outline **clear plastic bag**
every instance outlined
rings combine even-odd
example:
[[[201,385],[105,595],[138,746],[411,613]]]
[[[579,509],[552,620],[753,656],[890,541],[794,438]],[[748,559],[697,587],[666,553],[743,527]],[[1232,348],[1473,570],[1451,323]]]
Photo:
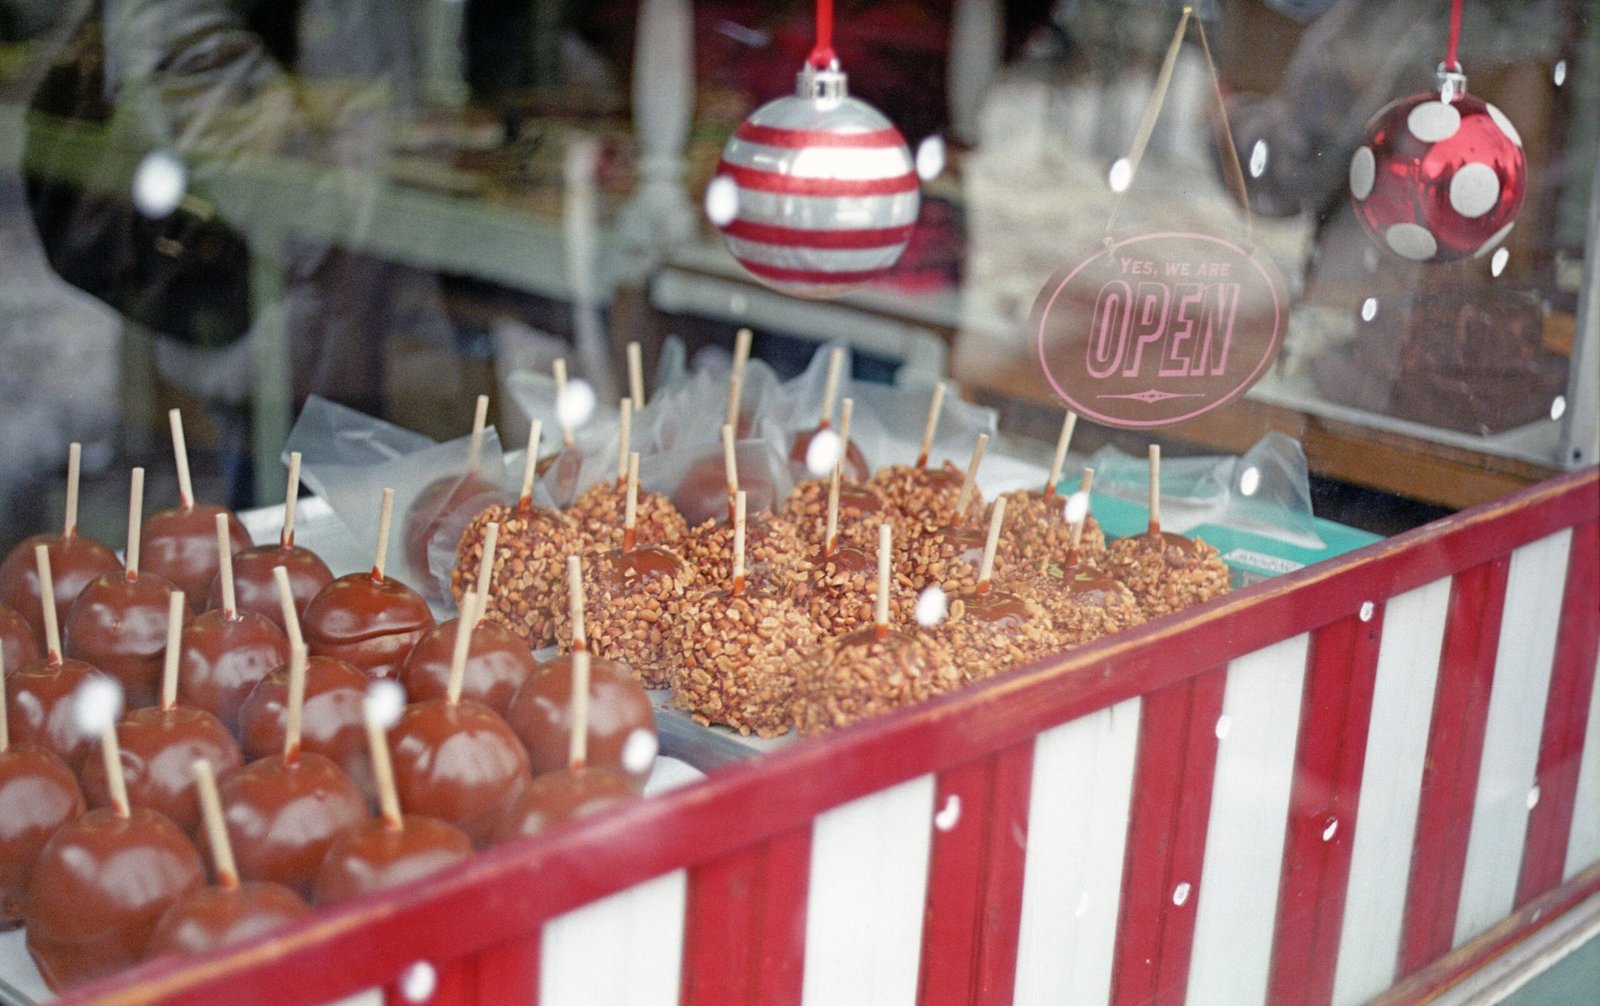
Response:
[[[1242,456],[1163,457],[1161,463],[1161,516],[1163,530],[1185,533],[1202,524],[1218,525],[1268,536],[1301,547],[1320,549],[1326,545],[1316,532],[1305,456],[1299,442],[1283,433],[1271,432]],[[1141,503],[1148,501],[1149,469],[1147,458],[1130,456],[1110,446],[1102,448],[1088,462],[1096,470],[1093,492]]]

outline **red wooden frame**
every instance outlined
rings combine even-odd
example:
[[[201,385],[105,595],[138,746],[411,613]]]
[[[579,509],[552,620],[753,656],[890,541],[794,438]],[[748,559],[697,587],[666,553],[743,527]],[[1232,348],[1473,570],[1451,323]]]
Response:
[[[691,871],[691,922],[685,944],[685,997],[701,1001],[726,988],[733,1000],[792,1001],[799,996],[799,939],[762,919],[802,920],[810,823],[821,812],[926,773],[940,773],[940,792],[978,793],[967,812],[992,815],[981,840],[994,848],[997,816],[1015,812],[1015,789],[1001,782],[1041,731],[1141,694],[1157,710],[1164,692],[1206,714],[1219,707],[1206,691],[1212,669],[1278,641],[1345,620],[1367,600],[1375,604],[1442,577],[1460,576],[1475,604],[1493,604],[1497,572],[1512,550],[1556,531],[1575,527],[1574,546],[1593,551],[1600,508],[1600,472],[1578,473],[1182,613],[919,706],[723,770],[696,785],[493,850],[403,890],[323,912],[275,936],[192,960],[155,962],[64,996],[61,1002],[274,1003],[324,1001],[388,983],[419,958],[439,964],[438,1002],[478,1002],[514,979],[536,995],[537,941],[545,920],[674,869]],[[960,937],[977,955],[950,972],[924,973],[924,981],[999,991],[1016,952],[992,944],[1010,939],[1015,862],[991,867],[968,900],[976,909],[994,908],[996,918]],[[1468,947],[1503,948],[1600,886],[1600,866],[1557,888],[1532,893],[1532,902]],[[703,909],[731,904],[727,884],[763,882],[767,898],[743,922],[779,939],[725,960],[720,954],[749,930],[711,927]],[[1304,839],[1290,839],[1283,912],[1293,912],[1306,888],[1325,889],[1342,868],[1340,852],[1319,863],[1305,857]],[[1569,581],[1590,592],[1587,606],[1569,592],[1557,659],[1576,663],[1594,644],[1592,587],[1579,571]],[[1164,961],[1155,986],[1171,991],[1188,959],[1164,948],[1191,937],[1178,921],[1147,920],[1135,912],[1122,926],[1159,928]],[[1521,875],[1531,887],[1549,881],[1554,846],[1531,831]],[[1442,954],[1429,934],[1432,961],[1403,987],[1452,973],[1438,969],[1482,963],[1470,955]],[[1320,662],[1342,663],[1337,627],[1317,637],[1309,692],[1320,694]],[[1347,786],[1353,752],[1325,750],[1307,741],[1300,759],[1336,766]],[[1551,772],[1570,743],[1575,722],[1546,719]],[[973,859],[971,849],[936,847],[930,869]],[[1216,716],[1190,714],[1185,746],[1202,742]],[[1140,739],[1140,759],[1168,757],[1171,746]],[[1156,821],[1172,800],[1136,792]],[[1582,675],[1574,671],[1562,683],[1563,695],[1581,691]],[[1143,829],[1134,830],[1129,848],[1151,844]],[[1329,939],[1319,922],[1309,938],[1318,947]],[[1182,821],[1203,820],[1204,814],[1182,807]],[[1308,939],[1293,926],[1280,942]],[[1358,639],[1350,666],[1364,667]],[[985,807],[984,774],[994,799]]]

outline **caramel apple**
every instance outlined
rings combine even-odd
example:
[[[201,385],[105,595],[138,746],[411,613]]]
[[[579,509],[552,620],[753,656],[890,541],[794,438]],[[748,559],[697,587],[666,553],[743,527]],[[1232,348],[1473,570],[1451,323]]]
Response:
[[[323,756],[338,764],[364,792],[370,791],[371,782],[363,738],[361,709],[368,680],[359,670],[335,658],[310,657],[305,668],[299,718],[300,745],[303,750]],[[242,750],[249,759],[264,758],[283,749],[289,730],[290,693],[293,675],[292,661],[273,670],[254,687],[239,709],[238,727]],[[280,602],[289,631],[289,650],[301,640],[299,623],[290,609],[292,596],[280,573]]]
[[[10,743],[5,706],[4,660],[0,658],[0,932],[21,925],[26,891],[40,850],[58,828],[84,814],[85,802],[71,770],[59,757],[41,747]]]
[[[977,581],[971,590],[958,593],[948,599],[948,616],[932,628],[932,634],[951,650],[953,663],[968,681],[984,678],[1038,658],[1058,648],[1050,615],[1032,598],[996,588],[994,581],[995,559],[1008,501],[1002,497],[994,504],[978,570]]]
[[[24,911],[27,949],[46,983],[54,992],[109,974],[139,961],[160,916],[177,900],[203,883],[203,866],[190,839],[164,814],[130,804],[121,780],[114,722],[120,702],[120,688],[107,678],[86,685],[77,698],[76,718],[86,734],[98,733],[111,794],[109,807],[91,810],[59,828],[41,850],[27,892]]]
[[[230,547],[235,553],[253,545],[248,531],[233,513],[222,506],[197,504],[194,497],[180,411],[172,408],[169,413],[179,485],[180,506],[153,515],[144,521],[141,536],[141,553],[147,570],[164,578],[191,597],[203,598],[218,570],[218,547],[214,532],[216,515],[224,515],[228,520]]]
[[[537,834],[561,823],[583,817],[640,798],[637,789],[625,776],[604,768],[588,767],[576,770],[564,769],[545,773],[534,778],[513,802],[495,831],[496,843]]]
[[[871,476],[871,470],[864,456],[848,437],[848,418],[842,418],[839,431],[833,431],[832,418],[835,400],[843,377],[844,351],[841,346],[831,349],[818,423],[815,427],[797,432],[790,440],[789,460],[791,476],[796,483],[824,475],[837,463],[842,466],[843,479],[848,482],[863,482]],[[837,458],[813,456],[813,445],[824,432],[841,439]],[[831,455],[835,453],[825,437],[823,452]],[[845,398],[847,417],[851,399]]]
[[[0,658],[7,667],[19,668],[36,660],[42,655],[32,627],[23,616],[9,608],[0,604]]]
[[[486,706],[461,696],[467,650],[471,636],[471,630],[458,635],[452,657],[451,678],[444,698],[408,704],[389,735],[399,800],[413,813],[438,818],[461,828],[479,848],[491,842],[495,823],[504,812],[507,802],[528,780],[530,773],[528,754],[506,721]],[[471,625],[481,614],[475,593],[463,600],[463,613]]]
[[[436,585],[430,570],[428,553],[430,544],[444,527],[451,524],[455,529],[452,541],[459,539],[459,532],[477,511],[503,502],[501,486],[480,476],[479,468],[487,422],[488,396],[478,395],[466,464],[460,473],[439,478],[426,485],[413,499],[402,522],[403,552],[417,584],[430,596],[443,597],[443,587]]]
[[[843,543],[867,549],[875,546],[879,526],[891,518],[891,513],[883,496],[871,482],[847,481],[842,479],[839,486],[837,524]],[[794,522],[800,539],[814,552],[820,550],[826,541],[825,528],[829,494],[832,481],[831,477],[798,483],[785,502],[780,513]]]
[[[195,760],[204,759],[226,774],[243,764],[240,749],[228,727],[211,712],[177,704],[179,689],[179,650],[186,604],[181,592],[174,592],[170,600],[160,705],[130,710],[115,727],[121,757],[120,772],[131,805],[160,811],[187,833],[193,832],[200,819],[192,767]],[[111,798],[105,766],[90,758],[80,774],[85,796],[91,806],[107,806]]]
[[[79,534],[77,527],[78,494],[81,446],[74,443],[70,446],[64,528],[60,534],[47,533],[30,536],[10,550],[0,567],[0,602],[22,617],[30,628],[36,647],[44,642],[44,629],[39,600],[41,595],[34,549],[41,545],[47,547],[55,578],[53,588],[55,616],[59,626],[73,603],[86,585],[100,576],[120,570],[122,565],[110,548],[95,540]],[[24,663],[20,657],[8,666],[19,667]]]
[[[642,789],[649,776],[659,744],[651,702],[628,665],[596,656],[590,662],[585,744],[589,764],[618,771],[637,789]],[[567,764],[571,743],[574,664],[572,653],[565,653],[543,664],[519,689],[506,710],[506,719],[527,750],[534,775],[557,770]],[[569,580],[573,583],[570,619],[578,640],[587,640],[580,561],[575,555],[569,561]]]
[[[1018,490],[1008,494],[1008,522],[1001,543],[1001,555],[1010,566],[1044,570],[1048,565],[1065,563],[1072,535],[1072,514],[1067,511],[1072,499],[1059,495],[1058,484],[1077,416],[1070,409],[1066,414],[1047,479],[1041,491]],[[1104,533],[1092,516],[1087,516],[1079,538],[1079,552],[1076,560],[1098,564],[1104,561],[1106,543]],[[1094,469],[1084,468],[1078,493],[1086,506],[1092,488]]]
[[[1159,488],[1159,446],[1150,445],[1150,506],[1149,527],[1146,533],[1117,540],[1109,546],[1107,557],[1108,571],[1135,595],[1147,619],[1198,604],[1229,592],[1231,574],[1215,548],[1198,538],[1192,539],[1162,531],[1160,527]]]
[[[471,857],[473,844],[462,830],[446,822],[426,816],[403,814],[384,731],[384,717],[379,695],[371,695],[364,704],[366,732],[381,810],[380,816],[338,837],[319,871],[314,886],[314,900],[320,905],[329,905],[372,892],[405,884]],[[392,707],[397,713],[404,696],[396,695]],[[374,690],[394,685],[374,684]]]
[[[793,708],[797,726],[802,734],[835,728],[952,690],[962,682],[948,648],[932,635],[919,629],[897,630],[890,627],[892,530],[885,525],[880,532],[873,623],[855,632],[826,641],[812,657],[797,666]]]
[[[731,574],[724,579],[725,589],[692,592],[669,627],[669,644],[677,652],[669,682],[675,707],[687,710],[700,723],[725,725],[747,735],[776,736],[787,731],[793,723],[791,705],[794,686],[794,667],[816,643],[814,623],[788,595],[746,583],[744,495],[741,491],[737,500]]]
[[[274,669],[288,663],[288,639],[276,623],[258,614],[238,611],[232,557],[221,546],[217,582],[221,592],[221,606],[205,612],[185,626],[180,642],[179,696],[188,705],[211,712],[231,729],[237,729],[239,709],[254,687]],[[216,523],[219,540],[227,534],[224,518],[219,516]]]
[[[523,788],[497,826],[496,841],[533,834],[572,818],[596,812],[614,804],[635,798],[631,780],[605,767],[592,767],[588,764],[592,657],[587,651],[579,650],[571,654],[571,672],[569,676],[569,701],[565,709],[570,724],[564,762],[559,768],[541,774]]]
[[[235,772],[222,783],[221,794],[228,834],[243,879],[275,881],[308,896],[318,869],[337,837],[368,820],[367,802],[349,775],[330,759],[301,748],[300,718],[304,705],[307,655],[303,645],[291,644],[287,725],[280,753],[263,757]]]
[[[314,552],[295,543],[294,527],[299,488],[300,452],[294,452],[290,455],[284,522],[278,543],[247,548],[232,555],[232,564],[236,610],[241,613],[259,615],[273,622],[281,630],[285,629],[273,570],[281,565],[289,575],[297,613],[302,614],[312,598],[332,581],[333,575],[324,561]],[[220,571],[207,594],[207,608],[222,607],[223,597]]]
[[[436,623],[426,600],[413,589],[383,573],[393,502],[393,490],[385,488],[374,565],[370,573],[352,573],[335,579],[312,600],[302,617],[302,628],[312,655],[340,658],[372,678],[394,678],[410,649]]]
[[[88,583],[70,608],[62,628],[66,656],[85,661],[120,680],[132,707],[152,705],[156,700],[167,633],[167,613],[175,587],[160,575],[141,571],[141,521],[144,469],[136,468],[132,471],[128,531],[127,569],[106,574]],[[185,620],[192,619],[193,613],[185,607]]]
[[[516,691],[538,666],[528,645],[502,624],[483,617],[472,627],[464,672],[463,696],[481,702],[498,713],[503,713]],[[412,702],[441,698],[447,693],[456,635],[462,620],[458,618],[440,624],[422,637],[405,660],[398,676]],[[480,570],[480,589],[492,585],[492,578],[481,575],[492,569],[497,552],[498,524],[489,529],[485,542],[484,562]]]
[[[767,513],[757,513],[748,517],[746,535],[746,579],[752,589],[791,592],[804,577],[806,548],[794,523],[787,518]],[[677,547],[678,555],[694,570],[695,583],[724,583],[729,578],[734,528],[725,521],[706,521],[691,531]]]
[[[44,656],[9,674],[6,702],[11,735],[15,742],[44,748],[59,756],[75,773],[92,747],[92,739],[84,737],[74,723],[72,698],[79,686],[89,680],[107,676],[83,661],[63,657],[54,604],[41,604],[40,609],[46,644]],[[42,596],[53,596],[53,576],[47,545],[36,545],[37,581],[43,585]]]
[[[190,956],[257,937],[310,914],[312,910],[305,900],[283,885],[268,881],[240,882],[224,819],[212,764],[198,759],[193,766],[208,846],[214,862],[217,883],[190,891],[165,911],[157,923],[146,950],[147,959],[172,954]]]
[[[629,449],[631,407],[625,399],[619,411],[619,440],[618,473],[615,483],[602,480],[583,492],[568,511],[583,552],[631,548],[635,545],[671,546],[685,535],[689,524],[667,496],[638,489],[635,467],[633,501],[630,505],[628,469],[633,454]],[[625,543],[624,513],[631,504],[634,511],[634,536]]]
[[[585,459],[583,451],[576,445],[568,387],[566,360],[558,357],[552,363],[552,374],[554,379],[556,412],[560,430],[561,446],[555,453],[538,458],[534,463],[536,476],[547,489],[556,506],[564,508],[571,507],[578,495],[579,481]],[[523,495],[528,496],[526,488]],[[537,457],[537,445],[534,452]]]

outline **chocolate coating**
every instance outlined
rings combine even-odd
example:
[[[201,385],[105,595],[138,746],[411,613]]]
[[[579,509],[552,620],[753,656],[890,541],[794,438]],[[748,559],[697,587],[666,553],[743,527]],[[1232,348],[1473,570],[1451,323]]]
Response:
[[[200,615],[184,627],[180,648],[179,679],[179,698],[185,704],[211,712],[231,730],[236,730],[240,708],[255,686],[274,669],[287,663],[289,645],[283,631],[274,623],[257,614],[243,612],[230,620],[219,610],[211,610]]]
[[[146,949],[146,959],[170,954],[192,955],[257,937],[312,913],[312,907],[296,893],[280,884],[256,881],[242,883],[235,887],[208,886],[192,891],[171,906],[160,918]]]
[[[82,815],[87,806],[71,771],[59,757],[45,749],[19,743],[0,753],[0,931],[14,928],[22,922],[26,890],[41,849],[58,828]]]
[[[287,548],[275,544],[251,547],[232,556],[237,610],[263,616],[284,630],[282,610],[273,570],[281,564],[287,571],[297,614],[303,615],[312,598],[332,581],[333,575],[323,560],[309,549],[294,545]],[[207,594],[207,607],[213,609],[221,607],[222,597],[220,577],[215,577]]]
[[[577,770],[565,769],[545,773],[536,777],[513,803],[496,831],[496,842],[534,835],[564,822],[598,812],[615,805],[637,799],[638,795],[627,779],[607,769],[591,767]]]
[[[310,657],[307,668],[306,688],[301,725],[302,749],[332,759],[365,790],[370,788],[370,773],[363,722],[362,704],[368,681],[359,671],[340,660],[324,657]],[[265,758],[282,752],[287,728],[288,668],[280,665],[259,682],[240,707],[238,725],[241,748],[248,759]]]
[[[462,696],[481,702],[496,712],[503,714],[517,690],[539,666],[527,644],[500,623],[483,619],[474,627],[464,671]],[[407,657],[399,675],[409,700],[417,702],[446,697],[459,620],[454,618],[441,624],[423,636]]]
[[[373,678],[396,677],[404,659],[419,638],[436,624],[425,598],[401,582],[387,575],[378,581],[368,572],[358,572],[336,578],[313,599],[304,613],[302,628],[311,654],[339,658]]]
[[[99,671],[87,663],[69,658],[53,664],[42,658],[6,676],[8,722],[12,744],[35,744],[54,752],[76,772],[96,742],[79,731],[74,720],[72,699],[76,690],[90,675],[101,675]]]
[[[158,701],[173,585],[158,574],[144,573],[131,580],[125,573],[115,572],[99,577],[86,586],[70,609],[62,629],[63,645],[66,655],[90,664],[119,680],[125,691],[125,705],[130,708],[151,705]],[[187,602],[182,616],[185,624],[195,617]]]
[[[279,754],[252,762],[222,781],[220,791],[228,832],[242,879],[276,881],[307,897],[322,861],[338,836],[369,819],[367,803],[350,778],[332,760],[303,750],[292,765]]]
[[[141,532],[140,558],[141,572],[155,573],[165,578],[193,599],[204,597],[218,571],[215,516],[227,513],[231,548],[234,554],[252,546],[252,542],[248,532],[238,518],[224,507],[213,505],[195,505],[186,509],[181,507],[159,512],[144,519]]]
[[[22,616],[30,626],[36,642],[42,650],[44,635],[35,547],[43,543],[48,548],[58,624],[63,624],[70,607],[88,583],[100,576],[121,570],[123,566],[112,550],[95,540],[82,535],[38,534],[25,539],[11,550],[0,565],[0,601]]]
[[[389,734],[396,783],[401,805],[418,814],[438,818],[460,827],[479,848],[491,843],[494,827],[511,797],[526,783],[530,774],[528,754],[506,721],[482,704],[466,698],[455,705],[442,700],[409,704]]]
[[[626,778],[635,790],[642,790],[651,773],[651,763],[626,766],[623,755],[630,737],[642,729],[654,741],[658,732],[649,698],[627,665],[595,656],[591,660],[587,739],[587,758],[589,766],[613,770]],[[562,770],[567,766],[571,727],[572,655],[563,654],[544,664],[517,692],[506,711],[507,720],[526,748],[534,775]]]
[[[130,710],[117,725],[122,770],[131,805],[161,812],[187,834],[195,831],[199,823],[199,807],[193,767],[195,760],[208,760],[220,778],[241,766],[243,759],[233,736],[217,717],[203,710],[179,705],[168,711],[154,706]],[[92,807],[108,807],[110,800],[103,758],[87,758],[80,774],[84,795]]]
[[[26,898],[27,948],[46,983],[55,991],[113,973],[140,960],[161,915],[180,898],[205,882],[200,856],[186,835],[161,813],[135,807],[126,819],[109,809],[96,809],[61,827],[41,851]]]
[[[965,609],[965,617],[993,626],[1012,629],[1017,628],[1032,618],[1032,614],[1019,596],[1003,591],[990,590],[979,594],[968,595],[962,598]]]
[[[34,635],[31,625],[18,613],[7,607],[0,606],[0,657],[3,657],[4,667],[8,672],[23,667],[42,656],[42,649]]]
[[[827,476],[828,472],[815,472],[810,469],[807,456],[813,440],[823,430],[831,427],[820,425],[797,433],[793,439],[789,455],[790,469],[796,483],[807,479]],[[862,482],[872,476],[870,466],[855,441],[850,440],[843,461],[842,480]]]
[[[319,905],[330,905],[369,893],[402,885],[436,872],[471,856],[474,848],[467,835],[457,827],[434,818],[403,814],[401,828],[392,828],[384,821],[376,819],[342,835],[333,845],[317,876],[314,886],[314,900]]]
[[[875,555],[863,549],[848,545],[838,544],[832,552],[824,556],[819,553],[813,562],[818,565],[832,565],[838,572],[850,574],[875,573],[877,568],[877,559]]]

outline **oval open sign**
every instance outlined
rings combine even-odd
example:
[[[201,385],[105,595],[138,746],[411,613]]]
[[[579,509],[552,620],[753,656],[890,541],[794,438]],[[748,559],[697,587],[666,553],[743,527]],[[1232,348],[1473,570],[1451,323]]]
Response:
[[[1141,428],[1168,425],[1190,419],[1232,400],[1258,381],[1277,354],[1287,318],[1281,282],[1271,264],[1234,242],[1204,234],[1168,232],[1133,236],[1107,243],[1071,269],[1051,279],[1036,300],[1030,320],[1045,378],[1070,407],[1092,420],[1116,427]]]

